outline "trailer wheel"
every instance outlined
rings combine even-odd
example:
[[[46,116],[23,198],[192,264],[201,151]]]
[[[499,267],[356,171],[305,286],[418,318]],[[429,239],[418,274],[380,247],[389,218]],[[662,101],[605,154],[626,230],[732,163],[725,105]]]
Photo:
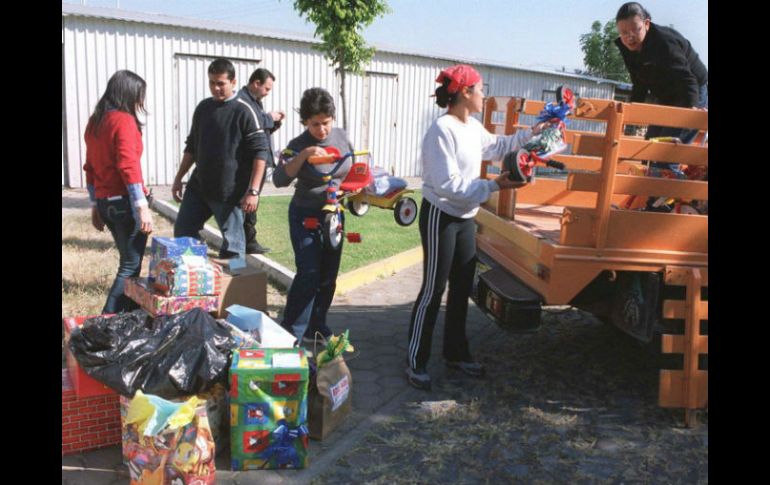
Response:
[[[414,199],[408,197],[404,197],[397,202],[394,208],[394,217],[397,223],[402,226],[408,226],[412,224],[416,218],[417,214],[417,205]]]
[[[347,207],[352,214],[356,216],[362,216],[368,212],[369,208],[369,204],[362,200],[358,200],[355,198],[351,198],[353,199],[348,200]]]

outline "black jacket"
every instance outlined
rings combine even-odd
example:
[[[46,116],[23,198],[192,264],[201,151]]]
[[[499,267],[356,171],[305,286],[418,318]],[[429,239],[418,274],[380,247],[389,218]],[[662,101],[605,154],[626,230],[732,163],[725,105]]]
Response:
[[[256,113],[259,118],[261,128],[264,130],[267,139],[268,149],[268,155],[265,160],[267,167],[275,168],[275,166],[273,146],[271,134],[281,127],[281,121],[275,122],[270,114],[265,112],[262,102],[253,97],[249,91],[247,86],[243,86],[238,92],[238,96],[245,101],[250,102],[252,107],[256,108]]]
[[[191,153],[196,166],[188,186],[198,188],[207,199],[229,203],[237,204],[245,194],[249,184],[254,158],[267,159],[267,140],[253,109],[237,97],[233,97],[224,103],[208,97],[198,105],[194,113],[190,133],[187,139],[185,151]]]
[[[631,102],[645,102],[648,92],[654,96],[656,104],[684,107],[697,106],[699,87],[708,83],[708,71],[687,39],[673,29],[651,23],[640,52],[632,52],[624,46],[619,37],[615,40],[631,77],[633,86]]]

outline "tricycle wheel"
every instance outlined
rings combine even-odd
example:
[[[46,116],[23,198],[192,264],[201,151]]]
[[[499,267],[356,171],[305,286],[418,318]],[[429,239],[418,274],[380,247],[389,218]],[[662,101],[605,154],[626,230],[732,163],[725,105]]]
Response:
[[[369,208],[369,204],[362,200],[358,200],[355,198],[348,200],[347,206],[350,212],[356,216],[362,216],[368,212]]]
[[[335,211],[336,212],[327,213],[324,219],[323,228],[324,245],[329,249],[335,250],[339,248],[342,242],[343,232],[342,222],[340,218],[339,213]]]
[[[397,223],[402,226],[408,226],[412,224],[416,218],[417,214],[417,205],[414,199],[408,197],[404,197],[397,202],[394,208],[394,217]]]

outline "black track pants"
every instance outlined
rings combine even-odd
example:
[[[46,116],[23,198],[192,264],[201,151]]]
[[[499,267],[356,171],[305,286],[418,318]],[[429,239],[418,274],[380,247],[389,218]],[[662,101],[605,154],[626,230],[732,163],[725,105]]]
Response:
[[[419,225],[423,250],[423,282],[417,299],[413,307],[409,331],[408,363],[413,368],[425,367],[430,357],[432,335],[442,297],[448,281],[449,291],[447,302],[443,348],[443,357],[450,361],[471,360],[465,331],[468,301],[472,288],[476,259],[475,224],[474,219],[462,219],[444,213],[424,198],[421,205]]]

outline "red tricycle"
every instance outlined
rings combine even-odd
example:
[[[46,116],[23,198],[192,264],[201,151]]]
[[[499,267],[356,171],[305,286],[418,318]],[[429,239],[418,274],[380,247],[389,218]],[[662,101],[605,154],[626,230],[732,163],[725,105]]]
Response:
[[[326,203],[323,207],[324,217],[323,222],[311,217],[305,220],[305,227],[309,229],[321,228],[325,246],[334,249],[338,248],[345,233],[340,215],[344,203],[355,216],[363,216],[367,211],[370,204],[375,206],[394,210],[395,221],[400,225],[407,226],[415,221],[417,213],[417,205],[414,199],[405,195],[414,191],[403,188],[392,190],[383,195],[377,195],[366,190],[374,181],[369,164],[364,162],[354,162],[349,171],[338,187],[333,182],[333,176],[348,158],[367,156],[371,157],[368,150],[350,152],[343,155],[334,147],[326,147],[327,156],[310,156],[307,161],[312,171],[328,184],[326,191]],[[361,242],[360,233],[346,233],[349,242]],[[328,171],[320,171],[319,165],[332,165]],[[284,151],[281,157],[290,157],[295,154],[290,151]]]

